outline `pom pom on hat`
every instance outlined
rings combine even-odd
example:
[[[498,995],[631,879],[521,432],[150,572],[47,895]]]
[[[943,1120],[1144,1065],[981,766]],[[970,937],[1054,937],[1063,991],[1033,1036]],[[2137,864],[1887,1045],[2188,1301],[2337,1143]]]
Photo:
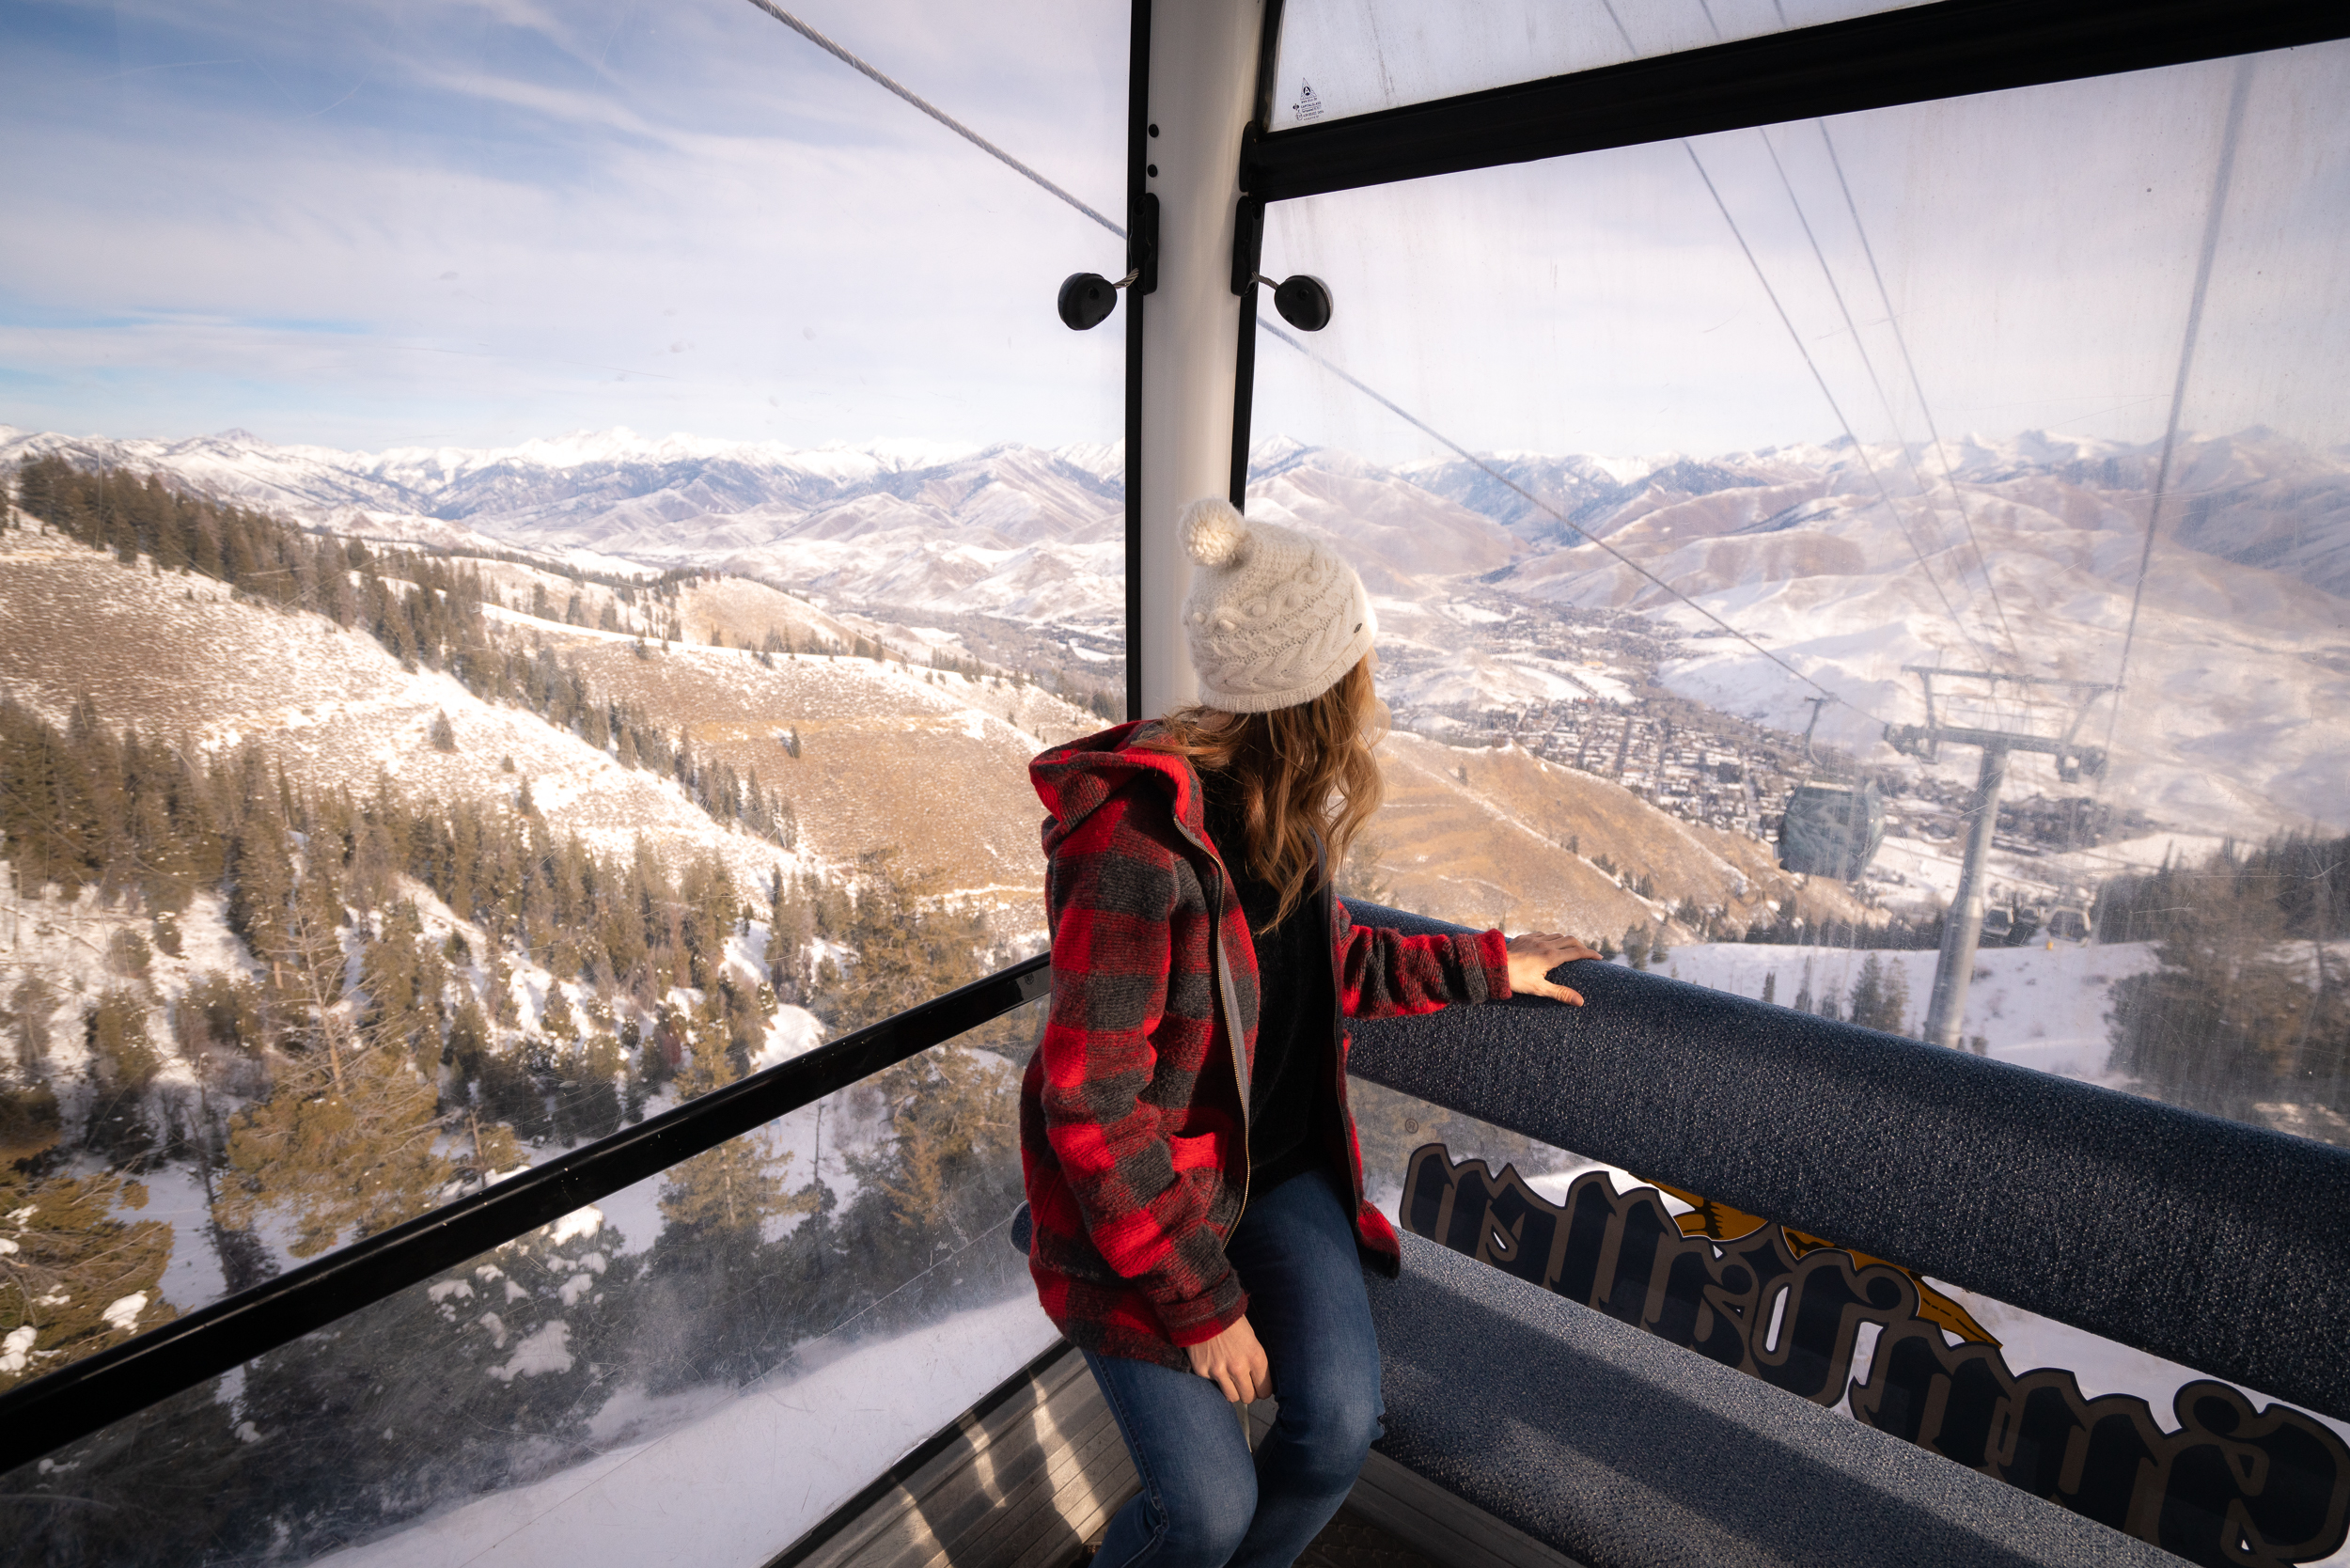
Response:
[[[1234,565],[1242,561],[1248,541],[1248,525],[1244,517],[1221,497],[1208,497],[1190,503],[1180,516],[1179,525],[1187,553],[1194,562],[1204,567]]]
[[[1249,522],[1220,496],[1191,502],[1178,516],[1178,530],[1196,569],[1182,615],[1202,703],[1232,713],[1266,712],[1312,700],[1343,678],[1368,652],[1376,635],[1375,619],[1361,580],[1324,539],[1269,522]]]

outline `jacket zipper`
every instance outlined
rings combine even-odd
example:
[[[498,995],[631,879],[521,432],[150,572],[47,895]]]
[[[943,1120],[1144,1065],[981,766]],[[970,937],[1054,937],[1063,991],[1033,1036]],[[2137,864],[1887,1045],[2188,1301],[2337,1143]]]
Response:
[[[1218,998],[1224,1012],[1231,1064],[1234,1073],[1242,1123],[1242,1179],[1240,1205],[1232,1220],[1235,1229],[1246,1211],[1249,1196],[1252,1168],[1249,1151],[1250,1115],[1250,1081],[1243,1061],[1244,1043],[1235,1000],[1231,993],[1222,922],[1224,902],[1230,879],[1217,852],[1178,818],[1174,824],[1191,844],[1207,855],[1216,872],[1212,928]]]

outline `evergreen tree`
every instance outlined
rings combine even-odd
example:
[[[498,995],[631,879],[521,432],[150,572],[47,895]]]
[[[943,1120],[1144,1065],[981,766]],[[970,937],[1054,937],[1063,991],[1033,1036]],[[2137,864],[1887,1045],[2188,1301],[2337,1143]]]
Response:
[[[763,1372],[779,1360],[809,1327],[783,1274],[774,1269],[767,1227],[775,1221],[814,1212],[819,1200],[815,1191],[791,1191],[786,1184],[791,1154],[773,1155],[763,1133],[751,1133],[680,1164],[666,1173],[659,1203],[666,1224],[648,1259],[649,1309],[689,1328],[652,1372],[655,1389],[720,1378],[738,1381]],[[722,1040],[703,1029],[688,1037],[689,1062],[680,1076],[681,1098],[703,1094],[738,1077]]]
[[[1901,964],[1883,962],[1875,951],[1870,951],[1865,958],[1848,996],[1847,1017],[1853,1024],[1895,1034],[1903,1032],[1907,1008],[1906,978]]]
[[[43,976],[26,971],[7,995],[5,1009],[0,1009],[0,1028],[5,1028],[19,1071],[29,1083],[42,1074],[54,1038],[53,1019],[59,1000],[58,993]]]
[[[246,1231],[258,1212],[276,1212],[294,1227],[293,1255],[311,1257],[351,1235],[365,1236],[431,1208],[451,1171],[434,1145],[441,1125],[433,1085],[417,1072],[410,1051],[354,1023],[340,995],[343,954],[338,933],[315,911],[298,902],[270,960],[300,1011],[290,1054],[268,1100],[234,1117],[227,1149],[230,1173],[217,1206],[222,1224]]]
[[[149,1200],[145,1185],[115,1174],[35,1180],[11,1166],[0,1166],[0,1390],[171,1320],[178,1313],[161,1295],[160,1281],[172,1252],[173,1227],[155,1220],[128,1222],[113,1217],[116,1208],[142,1209]]]
[[[44,884],[55,883],[66,899],[75,898],[102,870],[103,825],[88,768],[63,734],[9,700],[0,700],[0,830],[21,887],[27,893],[37,892]]]
[[[911,1274],[959,1249],[1009,1213],[1019,1200],[1018,1122],[1019,1071],[1001,1056],[957,1042],[922,1054],[880,1074],[871,1085],[885,1116],[888,1135],[874,1154],[850,1157],[849,1167],[864,1185],[852,1213],[872,1255],[901,1260],[885,1273]]]
[[[1385,844],[1373,835],[1364,834],[1356,837],[1349,846],[1345,863],[1337,881],[1337,890],[1342,898],[1384,905],[1391,904],[1394,895],[1392,878],[1384,859]]]
[[[983,977],[988,931],[984,914],[969,906],[937,907],[935,873],[903,874],[895,868],[895,851],[885,849],[860,856],[860,889],[840,941],[853,957],[844,973],[817,995],[812,1008],[834,1033],[843,1033],[872,1023]]]
[[[540,1018],[540,1029],[552,1040],[564,1043],[575,1042],[579,1036],[579,1027],[571,1004],[561,985],[557,983],[549,985]]]
[[[2350,1051],[2350,1003],[2338,980],[2326,985],[2324,952],[2295,951],[2284,940],[2286,917],[2277,902],[2238,881],[2205,880],[2186,907],[2168,913],[2168,933],[2155,945],[2156,969],[2117,982],[2109,1020],[2113,1048],[2110,1065],[2162,1099],[2221,1115],[2248,1119],[2255,1103],[2280,1093],[2280,1080],[2318,1103],[2341,1107],[2343,1056]]]
[[[606,1137],[619,1129],[624,1112],[621,1083],[626,1072],[626,1056],[618,1039],[609,1033],[591,1033],[562,1058],[556,1100],[556,1135],[568,1142],[585,1142]]]
[[[493,1491],[536,1477],[552,1458],[578,1450],[594,1417],[614,1390],[628,1349],[625,1303],[636,1268],[622,1238],[596,1209],[588,1207],[472,1260],[423,1285],[400,1293],[249,1363],[240,1407],[251,1419],[248,1524],[270,1546],[251,1553],[312,1559],[360,1534],[379,1532],[433,1500]]]

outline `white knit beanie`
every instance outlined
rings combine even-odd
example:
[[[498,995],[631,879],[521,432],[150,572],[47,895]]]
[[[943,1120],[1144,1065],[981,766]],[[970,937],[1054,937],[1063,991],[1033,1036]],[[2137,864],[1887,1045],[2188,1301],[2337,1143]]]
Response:
[[[1311,701],[1337,683],[1371,648],[1376,633],[1375,619],[1359,575],[1324,543],[1293,529],[1247,520],[1220,496],[1186,506],[1178,522],[1186,549],[1197,568],[1183,614],[1203,705],[1233,713],[1266,712]]]

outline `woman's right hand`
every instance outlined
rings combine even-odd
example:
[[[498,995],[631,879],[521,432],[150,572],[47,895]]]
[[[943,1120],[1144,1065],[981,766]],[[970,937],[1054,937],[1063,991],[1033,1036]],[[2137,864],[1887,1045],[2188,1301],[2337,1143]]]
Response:
[[[1273,1395],[1268,1358],[1245,1315],[1216,1336],[1186,1349],[1194,1372],[1217,1383],[1229,1402],[1246,1404]]]
[[[1509,980],[1513,994],[1543,996],[1578,1007],[1585,1004],[1581,993],[1547,980],[1549,970],[1571,962],[1599,959],[1601,955],[1575,939],[1558,933],[1526,933],[1507,940]]]

